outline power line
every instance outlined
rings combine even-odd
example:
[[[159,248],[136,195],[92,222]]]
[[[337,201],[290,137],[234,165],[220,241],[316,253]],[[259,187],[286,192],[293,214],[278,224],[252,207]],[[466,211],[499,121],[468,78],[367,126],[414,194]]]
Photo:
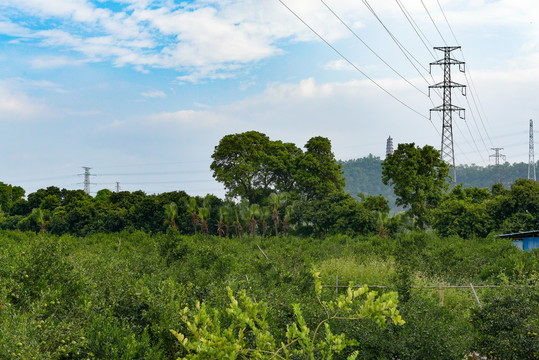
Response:
[[[358,40],[362,42],[364,46],[368,49],[380,60],[402,79],[417,90],[426,96],[428,96],[428,94],[413,84],[407,79],[402,75],[388,63],[374,50],[344,21],[324,0],[320,0],[333,15],[353,34]]]
[[[425,42],[423,39],[423,36],[428,43],[428,38],[427,38],[406,8],[399,0],[396,1],[404,15],[425,47],[427,47]],[[468,109],[469,109],[473,120],[475,124],[482,142],[485,147],[487,153],[488,153],[488,149],[486,145],[480,130],[479,130],[473,109],[469,102],[468,98],[466,96],[466,101],[468,104]],[[486,166],[486,163],[477,145],[477,143],[466,121],[466,126],[473,142],[483,162]],[[425,9],[431,20],[441,36],[445,44],[445,40],[442,35],[439,29],[427,8],[425,4],[422,2]],[[427,49],[432,56],[431,50],[427,48]],[[472,99],[475,99],[473,92],[472,94]],[[461,130],[457,123],[457,129]],[[451,31],[454,35],[452,28]],[[446,18],[444,12],[444,18]],[[462,49],[460,49],[460,50],[462,54]],[[431,74],[431,78],[434,79]],[[479,109],[478,111],[480,116]],[[463,133],[463,137],[465,137]],[[439,93],[436,94],[440,95]],[[488,131],[487,134],[488,137]]]
[[[468,105],[469,112],[470,112],[472,119],[475,125],[480,138],[488,154],[488,148],[481,133],[481,130],[480,130],[474,114],[475,114],[468,99],[468,97],[466,97],[466,101]],[[487,135],[488,137],[488,132]]]
[[[473,82],[472,76],[468,68],[468,73],[470,73],[470,80],[465,72],[465,78],[469,88],[470,88],[470,93],[472,97],[472,101],[476,109],[484,130],[489,140],[491,145],[493,144],[485,125],[481,114],[480,107],[482,110],[482,106],[479,97],[476,102],[474,94],[476,91],[475,85]],[[453,30],[443,9],[439,0],[436,0],[441,12],[452,35],[457,45],[460,45]],[[464,61],[466,61],[462,48],[461,47],[460,52]],[[475,122],[475,119],[472,112],[472,117]],[[478,107],[477,103],[479,103],[479,107]],[[471,111],[471,106],[469,108]]]
[[[467,121],[464,118],[464,122],[472,139],[473,142],[478,154],[485,165],[487,165],[486,162],[483,157],[481,151],[480,151],[478,146],[477,143],[473,137],[472,133]]]
[[[441,148],[441,159],[453,166],[454,174],[453,182],[457,183],[453,143],[452,118],[452,113],[456,111],[460,113],[465,111],[463,108],[453,105],[451,100],[452,98],[452,88],[459,88],[465,89],[465,85],[459,84],[451,80],[451,65],[459,65],[460,70],[464,72],[464,62],[451,58],[451,52],[457,49],[459,47],[434,47],[435,50],[443,51],[444,55],[443,59],[438,60],[430,64],[430,66],[435,65],[443,66],[444,76],[444,81],[430,86],[429,89],[434,88],[439,88],[443,89],[444,96],[442,105],[433,108],[429,111],[439,111],[443,113],[442,135]]]
[[[433,46],[428,40],[428,39],[424,34],[404,5],[400,0],[396,0],[397,4],[412,27],[414,31],[421,41],[427,50],[431,55],[434,60],[436,58],[434,54],[430,49],[434,47]],[[424,42],[427,41],[428,45]]]
[[[430,121],[430,119],[401,100],[391,93],[370,77],[359,68],[333,46],[309,25],[298,15],[281,0],[277,0],[287,9],[299,20],[317,36],[327,45],[346,61],[354,68],[375,85],[402,105],[404,106],[418,115]]]
[[[421,0],[421,2],[430,19],[437,31],[445,45],[447,46],[447,43],[431,15],[423,0]]]
[[[169,175],[190,174],[197,174],[204,173],[207,171],[201,170],[197,171],[185,171],[163,172],[149,172],[127,173],[105,173],[97,174],[97,176],[146,176],[165,175]]]
[[[496,147],[498,148],[492,148],[495,152],[496,153],[489,156],[495,158],[495,165],[497,170],[497,174],[498,182],[499,184],[501,182],[500,175],[500,171],[499,167],[500,163],[500,159],[501,157],[504,161],[506,158],[506,156],[502,154],[500,154],[500,150],[502,150],[505,148]]]
[[[202,180],[185,180],[163,181],[158,181],[136,182],[122,182],[122,185],[141,185],[160,184],[175,184],[194,183],[209,182],[213,182],[216,180],[210,179],[204,179]],[[119,183],[117,182],[113,182],[115,183],[96,183],[96,185],[115,185]]]
[[[443,16],[449,28],[454,40],[458,45],[458,41],[448,20],[443,9],[439,0],[436,0]]]
[[[425,72],[429,72],[428,71],[421,62],[419,62],[393,34],[380,18],[372,7],[367,0],[361,0],[367,8],[373,15],[378,21],[386,31],[407,59],[421,76],[425,79],[421,72],[412,61],[410,57],[415,60],[417,64],[425,70]]]

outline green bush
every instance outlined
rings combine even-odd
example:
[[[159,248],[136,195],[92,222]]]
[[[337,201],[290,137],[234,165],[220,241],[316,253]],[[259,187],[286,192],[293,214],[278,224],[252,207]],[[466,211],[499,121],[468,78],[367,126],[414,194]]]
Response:
[[[508,288],[503,291],[492,292],[486,297],[482,309],[477,309],[472,312],[472,323],[475,330],[475,339],[476,348],[480,353],[496,359],[539,359],[539,291],[535,288],[525,287],[523,288]]]
[[[402,316],[406,321],[405,325],[401,327],[391,325],[384,329],[378,328],[369,322],[364,321],[352,327],[351,332],[347,333],[358,342],[357,347],[350,349],[359,351],[358,358],[367,360],[392,359],[422,360],[427,359],[431,360],[462,359],[470,346],[470,327],[468,323],[447,308],[439,306],[437,302],[428,299],[419,294],[415,294],[405,303],[401,303],[399,308]]]

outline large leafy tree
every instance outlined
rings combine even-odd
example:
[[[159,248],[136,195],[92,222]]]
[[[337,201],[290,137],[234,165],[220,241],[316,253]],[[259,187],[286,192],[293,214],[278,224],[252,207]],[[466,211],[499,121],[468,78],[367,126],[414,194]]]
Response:
[[[216,180],[223,183],[227,190],[227,197],[238,197],[248,200],[250,204],[263,202],[271,193],[279,193],[283,192],[298,193],[309,200],[324,197],[333,192],[342,192],[345,184],[342,174],[341,165],[336,162],[329,139],[322,137],[312,137],[305,146],[305,153],[294,144],[271,140],[264,134],[254,131],[229,135],[222,138],[212,155],[213,161],[210,167]]]
[[[328,234],[346,234],[354,236],[360,234],[374,233],[376,230],[375,222],[369,210],[359,203],[349,194],[342,192],[334,192],[321,199],[317,199],[303,203],[300,210],[304,221],[311,227],[315,234],[322,237]]]
[[[393,186],[395,194],[397,197],[396,204],[408,208],[410,213],[417,220],[417,224],[420,229],[424,229],[428,209],[437,207],[441,200],[444,193],[449,187],[447,180],[449,176],[449,166],[441,159],[439,151],[428,145],[422,147],[416,147],[414,143],[407,143],[405,144],[399,144],[397,150],[392,154],[387,156],[382,165],[382,180],[384,184]]]
[[[468,238],[476,236],[485,237],[492,229],[493,223],[490,216],[487,211],[487,204],[491,197],[489,189],[481,189],[476,187],[468,188],[463,188],[461,183],[452,189],[450,193],[444,195],[443,200],[438,209],[434,211],[432,226],[443,236],[453,235],[455,234],[464,238]]]
[[[303,152],[293,144],[286,144],[279,141],[271,141],[268,136],[256,131],[249,131],[244,133],[228,135],[222,138],[212,155],[213,162],[210,167],[213,172],[213,176],[217,181],[222,182],[228,191],[226,196],[233,197],[240,197],[247,200],[251,203],[258,203],[275,191],[285,191],[293,187],[294,183],[292,175],[295,167],[295,158]]]
[[[322,137],[313,137],[305,145],[306,151],[299,162],[296,174],[296,180],[300,194],[309,200],[320,199],[325,197],[332,193],[339,192],[344,192],[345,181],[342,175],[342,165],[337,163],[331,148],[331,143],[329,139]]]
[[[0,182],[0,205],[3,210],[7,213],[9,213],[13,204],[24,197],[25,193],[24,189],[18,186],[14,186],[6,184]]]

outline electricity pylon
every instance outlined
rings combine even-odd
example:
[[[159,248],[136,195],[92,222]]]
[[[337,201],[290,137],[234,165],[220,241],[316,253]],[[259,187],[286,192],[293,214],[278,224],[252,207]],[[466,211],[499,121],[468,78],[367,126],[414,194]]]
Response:
[[[534,144],[533,121],[534,120],[530,119],[529,140],[529,158],[528,175],[528,179],[532,179],[536,182],[536,166],[534,158]]]
[[[88,194],[90,194],[90,176],[96,176],[91,174],[90,173],[90,167],[83,167],[84,171],[85,170],[84,174],[78,174],[80,175],[84,175],[84,192]]]
[[[502,150],[505,148],[490,148],[495,151],[495,154],[490,155],[489,157],[494,157],[495,159],[495,164],[497,172],[498,182],[499,183],[501,182],[500,175],[500,170],[499,166],[500,162],[500,158],[502,158],[504,161],[506,158],[506,156],[502,154],[500,154],[500,150]]]
[[[457,183],[453,141],[452,120],[452,112],[457,111],[460,117],[464,118],[460,113],[464,113],[465,109],[452,104],[452,88],[460,88],[464,97],[466,94],[464,85],[451,81],[451,65],[458,65],[461,72],[465,72],[465,63],[461,61],[451,58],[451,52],[461,47],[459,46],[453,46],[451,47],[434,47],[434,50],[444,51],[444,58],[430,63],[430,70],[433,65],[439,65],[443,67],[444,75],[444,81],[436,84],[429,86],[429,97],[431,88],[438,88],[443,89],[443,104],[434,108],[430,109],[430,114],[433,111],[441,111],[443,120],[442,125],[441,158],[449,164],[453,166],[453,182]]]

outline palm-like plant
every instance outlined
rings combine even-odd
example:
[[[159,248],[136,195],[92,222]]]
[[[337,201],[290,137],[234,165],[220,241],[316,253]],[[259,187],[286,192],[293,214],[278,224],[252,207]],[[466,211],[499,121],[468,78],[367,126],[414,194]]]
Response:
[[[230,227],[231,225],[234,221],[234,208],[232,204],[228,203],[222,207],[223,211],[223,218],[225,229],[225,233],[227,237],[229,236],[230,232]]]
[[[193,225],[195,234],[197,234],[197,229],[199,221],[198,219],[197,210],[196,198],[192,197],[190,197],[186,202],[187,209],[191,216],[191,220]]]
[[[221,207],[220,209],[219,207],[219,219],[217,224],[217,228],[218,236],[222,238],[225,232],[225,214],[226,212],[225,207]]]
[[[271,215],[271,209],[268,207],[261,207],[260,212],[260,217],[262,228],[262,235],[264,238],[268,228],[268,219],[270,219]]]
[[[233,224],[236,229],[236,232],[239,238],[241,239],[243,230],[243,228],[240,221],[238,211],[239,210],[235,209],[235,216],[236,218]]]
[[[177,231],[178,227],[175,221],[177,217],[178,213],[177,204],[173,202],[169,204],[164,205],[165,216],[166,220],[165,221],[165,225],[171,225],[169,226]]]
[[[205,236],[207,236],[209,231],[208,222],[210,214],[210,209],[207,207],[200,207],[198,213],[198,218],[200,219],[201,231],[203,232]]]
[[[270,204],[271,209],[273,214],[273,219],[275,230],[275,236],[279,235],[278,231],[280,220],[279,214],[279,210],[286,202],[286,201],[288,194],[284,192],[280,194],[274,193],[270,194],[269,198]]]
[[[48,222],[49,221],[45,221],[43,211],[39,208],[34,208],[31,213],[30,217],[33,218],[36,223],[40,228],[41,233],[46,233],[47,231],[46,226],[47,228]]]
[[[379,211],[375,211],[374,213],[376,225],[379,230],[379,236],[384,238],[387,234],[388,230],[388,226],[391,220],[391,219],[388,214],[389,213]]]
[[[285,209],[285,213],[283,219],[283,230],[286,236],[288,234],[290,230],[290,222],[293,210],[293,206],[292,205],[288,205]]]
[[[253,238],[254,238],[256,232],[257,222],[257,218],[259,218],[260,214],[260,206],[257,204],[252,204],[249,208],[249,230]]]
[[[239,237],[240,239],[242,236],[243,229],[242,223],[243,223],[248,219],[249,215],[249,205],[247,200],[242,200],[237,206],[235,210],[236,220],[234,224]]]

